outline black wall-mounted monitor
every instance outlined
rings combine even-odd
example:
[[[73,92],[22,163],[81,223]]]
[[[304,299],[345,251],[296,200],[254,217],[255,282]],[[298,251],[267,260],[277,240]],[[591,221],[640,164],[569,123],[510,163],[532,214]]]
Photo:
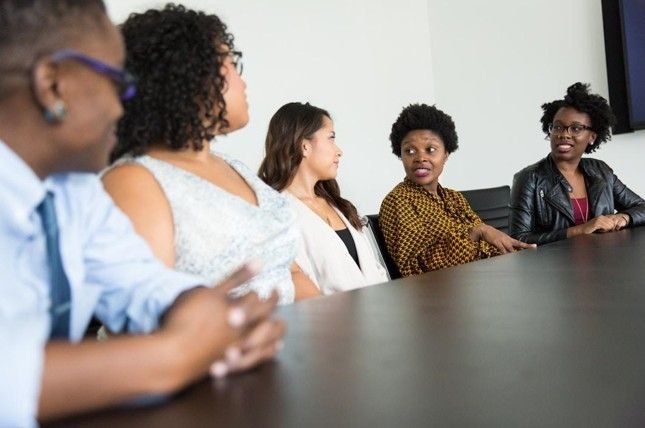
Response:
[[[645,129],[645,0],[602,0],[604,36],[610,101],[613,110],[617,117],[618,122],[614,129],[614,133],[618,134],[628,132],[637,129]]]

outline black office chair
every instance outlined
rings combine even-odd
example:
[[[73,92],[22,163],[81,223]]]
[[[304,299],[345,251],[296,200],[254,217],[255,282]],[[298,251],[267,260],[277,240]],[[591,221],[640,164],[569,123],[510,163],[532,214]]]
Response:
[[[508,233],[509,228],[510,198],[510,186],[507,185],[498,187],[463,191],[461,192],[475,212],[479,215],[483,222],[496,228],[504,233]]]
[[[367,215],[369,222],[381,254],[391,279],[396,279],[401,278],[401,275],[396,264],[390,255],[386,245],[384,237],[380,228],[379,221],[379,217],[377,213],[372,215]]]

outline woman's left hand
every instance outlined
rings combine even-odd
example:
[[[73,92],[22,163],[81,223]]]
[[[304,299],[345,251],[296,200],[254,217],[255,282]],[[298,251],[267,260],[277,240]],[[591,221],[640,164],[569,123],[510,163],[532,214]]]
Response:
[[[607,217],[614,222],[614,229],[612,230],[617,231],[623,229],[629,225],[630,219],[629,215],[624,213],[618,213],[616,214],[612,214],[605,216]]]
[[[479,240],[483,240],[498,249],[500,253],[504,254],[524,249],[537,248],[537,244],[528,244],[515,239],[491,226],[482,223],[472,230],[476,233],[474,237],[472,232],[471,237],[476,238],[478,234],[478,239],[474,239],[475,241]]]

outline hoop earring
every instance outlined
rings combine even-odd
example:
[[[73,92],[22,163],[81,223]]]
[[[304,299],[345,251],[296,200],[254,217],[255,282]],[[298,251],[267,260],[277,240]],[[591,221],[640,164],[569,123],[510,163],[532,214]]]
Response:
[[[47,122],[51,124],[58,123],[64,121],[67,115],[67,107],[64,101],[60,99],[56,101],[51,109],[45,109],[43,113],[44,118]]]

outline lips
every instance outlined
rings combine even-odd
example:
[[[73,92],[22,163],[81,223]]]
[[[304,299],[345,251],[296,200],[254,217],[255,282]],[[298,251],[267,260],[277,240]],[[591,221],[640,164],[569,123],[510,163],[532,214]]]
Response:
[[[565,141],[556,143],[555,147],[557,151],[561,153],[565,153],[571,151],[575,145],[571,142],[563,142]]]
[[[418,178],[426,177],[431,174],[430,169],[421,167],[422,168],[417,168],[413,170],[415,177],[420,177]]]

